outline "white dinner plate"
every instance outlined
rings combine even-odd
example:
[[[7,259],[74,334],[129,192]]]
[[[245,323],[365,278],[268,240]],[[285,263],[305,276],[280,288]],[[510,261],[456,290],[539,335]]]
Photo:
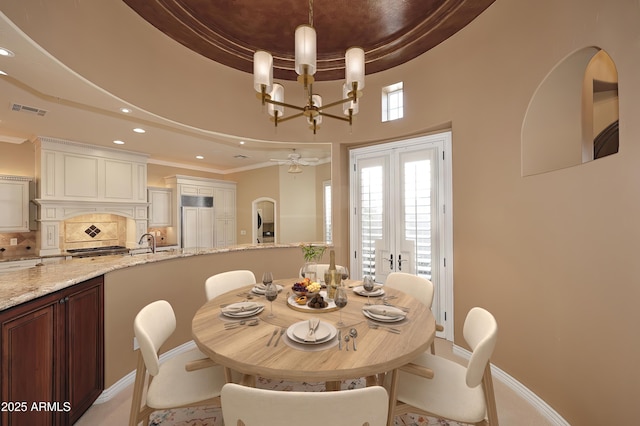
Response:
[[[262,306],[252,311],[248,311],[235,313],[226,312],[228,313],[223,312],[223,315],[233,318],[245,318],[250,317],[256,315],[264,310],[264,306]]]
[[[264,286],[260,285],[257,285],[253,287],[252,292],[256,294],[264,295],[265,294],[265,290]],[[280,292],[283,290],[283,286],[275,284],[277,289],[279,293]]]
[[[321,321],[320,322],[315,332],[316,340],[314,341],[305,341],[309,328],[309,321],[302,321],[289,326],[286,332],[288,337],[297,343],[308,344],[317,344],[329,341],[337,335],[337,329],[331,324]]]
[[[237,318],[244,318],[252,316],[257,314],[264,310],[264,304],[258,304],[255,302],[239,302],[230,305],[222,309],[222,314],[228,317]],[[237,311],[231,311],[227,309],[232,307],[235,307],[241,309]],[[247,310],[241,310],[246,309]]]
[[[385,294],[385,293],[384,289],[380,288],[379,287],[374,290],[370,292],[365,291],[363,286],[357,286],[353,288],[354,293],[355,293],[362,296],[368,296],[375,297],[380,296]]]
[[[391,317],[384,315],[379,315],[368,311],[363,309],[362,311],[365,316],[371,319],[382,322],[397,322],[403,320],[407,316],[403,315],[400,315],[396,317]]]

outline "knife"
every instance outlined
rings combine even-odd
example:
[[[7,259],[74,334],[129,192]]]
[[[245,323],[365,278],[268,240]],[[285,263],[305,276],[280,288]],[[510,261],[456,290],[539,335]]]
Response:
[[[341,334],[341,330],[339,330],[338,333],[338,344],[339,350],[342,350],[342,343]]]

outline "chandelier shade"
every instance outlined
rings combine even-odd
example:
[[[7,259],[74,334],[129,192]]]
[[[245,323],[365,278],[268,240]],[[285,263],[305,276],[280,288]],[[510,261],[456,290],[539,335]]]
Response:
[[[354,115],[358,113],[359,108],[359,104],[352,100],[343,103],[343,111],[344,115]],[[345,82],[342,87],[343,87],[342,95],[344,100],[345,99],[349,98],[349,93],[352,89],[352,87],[347,85]]]
[[[297,27],[295,31],[295,69],[298,75],[313,75],[316,71],[316,31],[312,26],[304,24]]]
[[[271,93],[273,81],[273,58],[270,53],[262,50],[259,50],[254,53],[253,69],[254,79],[254,87],[257,92],[261,92],[263,86],[266,93]]]
[[[351,47],[346,51],[345,58],[345,64],[346,68],[345,74],[346,84],[352,88],[354,83],[357,83],[357,89],[361,90],[365,87],[364,78],[365,73],[364,64],[364,50],[359,47]]]
[[[273,85],[273,89],[270,94],[270,98],[274,101],[280,103],[284,102],[284,88],[281,84],[275,83]],[[268,113],[273,117],[278,116],[282,117],[284,114],[284,106],[279,104],[268,103]]]
[[[311,129],[315,131],[319,127],[322,122],[322,116],[320,112],[319,112],[322,108],[322,97],[316,93],[311,96],[311,109],[308,110],[307,121],[311,125]]]

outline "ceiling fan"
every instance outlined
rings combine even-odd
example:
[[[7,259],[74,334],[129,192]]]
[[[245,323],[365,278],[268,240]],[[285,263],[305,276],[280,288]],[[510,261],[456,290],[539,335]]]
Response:
[[[296,153],[294,148],[292,153],[288,155],[287,159],[270,159],[270,161],[277,162],[281,165],[300,165],[304,166],[311,165],[319,161],[319,158],[303,157],[297,153]]]
[[[318,162],[318,158],[307,157],[303,157],[299,154],[295,152],[295,149],[293,149],[293,153],[289,154],[287,159],[270,159],[270,161],[276,162],[281,165],[289,165],[288,173],[298,173],[302,172],[302,168],[299,166],[306,166],[314,164]]]

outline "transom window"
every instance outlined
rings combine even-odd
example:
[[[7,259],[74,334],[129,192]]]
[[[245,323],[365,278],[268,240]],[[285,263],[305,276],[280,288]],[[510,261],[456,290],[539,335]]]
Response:
[[[384,122],[399,119],[403,117],[403,82],[400,82],[387,86],[382,89],[382,121]]]

